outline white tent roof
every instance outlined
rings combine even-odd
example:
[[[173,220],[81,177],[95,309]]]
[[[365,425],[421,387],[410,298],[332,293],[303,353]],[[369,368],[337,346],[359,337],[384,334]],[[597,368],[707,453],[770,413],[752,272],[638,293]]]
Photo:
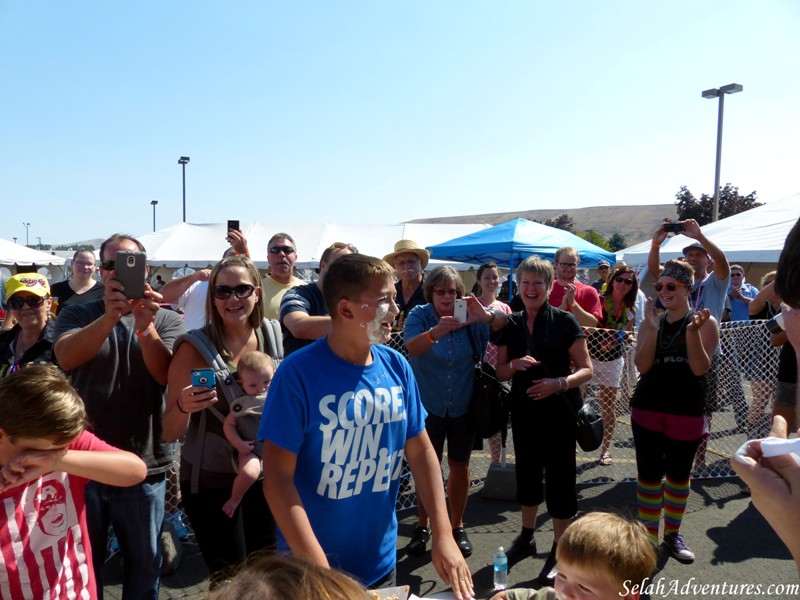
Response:
[[[777,263],[787,235],[800,216],[800,193],[788,198],[768,203],[758,207],[703,226],[703,234],[723,250],[730,263]],[[617,252],[617,258],[631,265],[646,265],[651,245],[651,239]],[[695,241],[683,235],[677,235],[668,239],[660,248],[661,261],[683,256],[682,249]]]
[[[297,268],[316,268],[323,251],[334,242],[345,242],[354,244],[361,253],[381,257],[392,252],[395,242],[402,239],[412,239],[422,248],[487,228],[488,224],[371,224],[363,225],[296,223],[241,223],[241,229],[247,240],[252,257],[258,267],[265,270],[268,266],[266,258],[268,241],[276,232],[287,232],[296,241],[298,257],[296,264]],[[229,246],[225,238],[227,231],[226,223],[194,224],[181,223],[138,237],[147,250],[149,264],[155,266],[200,268],[217,263]]]
[[[64,258],[34,249],[0,238],[0,264],[5,265],[12,265],[16,264],[25,265],[33,264],[42,265],[52,265],[63,266],[65,262]]]

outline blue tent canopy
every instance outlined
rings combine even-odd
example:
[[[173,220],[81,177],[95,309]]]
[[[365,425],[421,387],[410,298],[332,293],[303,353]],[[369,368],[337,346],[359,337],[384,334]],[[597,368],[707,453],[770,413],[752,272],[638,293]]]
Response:
[[[600,260],[605,260],[613,265],[616,261],[615,254],[607,251],[571,233],[522,218],[518,218],[513,220],[442,243],[427,247],[431,254],[431,258],[477,264],[492,262],[512,270],[516,268],[522,260],[534,254],[553,262],[555,253],[559,248],[568,246],[577,250],[580,256],[580,267],[596,267]]]

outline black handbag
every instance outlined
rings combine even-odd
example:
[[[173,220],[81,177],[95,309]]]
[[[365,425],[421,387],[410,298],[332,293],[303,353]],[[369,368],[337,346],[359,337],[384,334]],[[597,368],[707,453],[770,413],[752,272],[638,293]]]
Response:
[[[473,392],[470,403],[470,412],[477,436],[486,440],[499,432],[506,431],[509,417],[508,401],[510,392],[510,382],[504,382],[497,379],[495,368],[481,360],[470,330],[468,334],[473,351],[473,359],[475,363]]]
[[[595,407],[589,403],[583,403],[580,409],[576,409],[575,405],[571,402],[567,402],[570,409],[574,414],[576,419],[576,440],[581,449],[586,452],[590,452],[595,450],[601,446],[603,438],[603,424],[601,416]]]

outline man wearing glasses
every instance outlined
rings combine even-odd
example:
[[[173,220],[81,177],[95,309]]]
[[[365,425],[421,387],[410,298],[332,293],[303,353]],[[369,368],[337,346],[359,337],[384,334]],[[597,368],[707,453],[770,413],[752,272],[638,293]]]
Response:
[[[598,294],[602,294],[605,290],[607,279],[610,273],[610,263],[605,260],[600,260],[597,267],[599,276],[598,279],[591,283],[592,287],[597,290]]]
[[[563,247],[556,252],[554,260],[556,277],[553,283],[549,299],[550,305],[573,314],[581,326],[588,327],[595,327],[602,318],[602,305],[597,290],[591,286],[582,283],[576,279],[577,270],[580,262],[578,251],[570,247]]]
[[[98,594],[102,600],[103,567],[107,554],[108,526],[112,523],[124,557],[123,593],[125,598],[158,599],[161,559],[158,535],[164,515],[166,476],[173,462],[172,445],[164,441],[161,431],[168,368],[172,355],[172,343],[186,328],[176,312],[159,308],[162,296],[145,283],[144,298],[129,299],[123,294],[124,286],[116,280],[115,259],[118,251],[144,251],[142,244],[130,235],[115,234],[102,243],[100,253],[104,295],[101,300],[64,307],[56,322],[54,352],[60,366],[69,373],[72,383],[84,401],[89,419],[97,436],[116,447],[136,453],[148,465],[147,478],[140,484],[126,488],[91,482],[86,487],[86,508]]]
[[[730,304],[729,321],[750,321],[749,307],[752,300],[758,293],[758,288],[746,282],[743,267],[737,264],[730,266],[730,285],[727,292]]]
[[[265,316],[270,319],[279,320],[280,314],[281,300],[286,292],[295,286],[302,285],[304,281],[294,276],[294,265],[297,259],[295,240],[288,233],[275,233],[269,241],[268,246],[268,261],[270,268],[269,274],[262,282],[263,295],[265,306]]]
[[[340,257],[358,251],[350,244],[336,242],[325,250],[320,259],[319,276],[316,282],[296,286],[284,294],[280,304],[280,321],[283,334],[284,355],[287,356],[291,353],[330,333],[331,327],[331,319],[323,295],[323,283],[329,267]]]

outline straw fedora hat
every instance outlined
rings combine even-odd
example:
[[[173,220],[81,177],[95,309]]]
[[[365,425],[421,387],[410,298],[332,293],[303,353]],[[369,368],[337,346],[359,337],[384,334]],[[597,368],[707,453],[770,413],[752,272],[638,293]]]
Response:
[[[394,262],[397,256],[404,253],[411,253],[416,255],[420,258],[422,270],[426,267],[430,257],[430,253],[426,249],[418,247],[414,241],[410,240],[400,240],[394,244],[394,251],[390,254],[384,256],[383,260],[394,266]]]

